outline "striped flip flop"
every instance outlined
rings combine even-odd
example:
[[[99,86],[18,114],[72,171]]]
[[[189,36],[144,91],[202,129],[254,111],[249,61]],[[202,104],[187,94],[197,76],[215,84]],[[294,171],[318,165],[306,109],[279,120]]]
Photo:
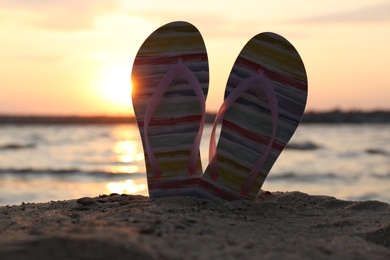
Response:
[[[224,102],[216,118],[211,136],[209,156],[209,164],[199,185],[199,192],[202,196],[229,200],[244,199],[255,199],[271,168],[297,128],[305,108],[307,97],[307,78],[303,62],[294,47],[284,38],[276,34],[267,32],[259,34],[251,39],[243,49],[236,60],[227,83]],[[221,133],[217,146],[215,142],[215,128],[218,121],[222,121]]]
[[[133,107],[140,132],[144,150],[148,184],[150,198],[155,198],[169,196],[192,195],[202,175],[202,169],[199,151],[199,147],[205,119],[205,100],[208,92],[209,76],[208,59],[204,42],[200,33],[193,25],[185,22],[172,22],[159,28],[150,35],[141,46],[137,54],[133,65],[132,76],[133,89],[132,94]]]

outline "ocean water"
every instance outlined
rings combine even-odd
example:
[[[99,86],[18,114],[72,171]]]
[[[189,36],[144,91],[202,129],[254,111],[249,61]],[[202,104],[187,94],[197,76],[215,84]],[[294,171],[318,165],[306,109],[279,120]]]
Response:
[[[112,193],[148,194],[142,146],[138,130],[136,125],[129,124],[125,125],[0,125],[0,205],[10,205],[31,202],[46,202]],[[287,147],[276,162],[263,186],[264,191],[299,191],[315,195],[325,195],[347,200],[378,200],[390,203],[390,124],[317,124],[301,124]],[[211,126],[205,128],[201,146],[202,162],[205,169],[208,161],[207,155]]]

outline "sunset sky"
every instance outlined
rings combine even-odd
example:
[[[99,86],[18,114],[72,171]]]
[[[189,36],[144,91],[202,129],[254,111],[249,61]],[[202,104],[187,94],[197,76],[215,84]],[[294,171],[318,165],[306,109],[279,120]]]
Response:
[[[280,34],[289,40],[299,52],[305,64],[309,80],[309,95],[307,111],[320,111],[334,109],[390,109],[390,0],[321,0],[229,1],[199,0],[195,1],[149,0],[0,0],[0,114],[91,115],[127,115],[133,113],[130,98],[130,78],[132,63],[140,45],[155,29],[169,22],[180,20],[187,21],[195,25],[203,35],[209,55],[211,79],[207,107],[207,111],[216,111],[221,103],[225,86],[231,67],[241,49],[249,39],[260,32],[269,31]]]

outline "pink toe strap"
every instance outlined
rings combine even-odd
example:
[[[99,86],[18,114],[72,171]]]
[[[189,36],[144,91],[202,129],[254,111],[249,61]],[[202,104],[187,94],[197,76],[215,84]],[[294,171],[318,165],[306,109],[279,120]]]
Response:
[[[205,97],[201,85],[196,77],[190,69],[182,63],[182,59],[179,59],[177,64],[173,65],[164,76],[159,83],[156,89],[150,99],[145,112],[144,125],[144,130],[145,146],[151,168],[155,178],[160,179],[162,174],[154,153],[151,147],[149,139],[149,124],[152,116],[156,108],[160,102],[164,94],[175,78],[179,76],[187,80],[188,82],[194,90],[201,108],[201,119],[200,126],[193,144],[191,150],[188,165],[188,173],[191,175],[195,173],[197,167],[200,142],[205,122]]]
[[[225,100],[218,112],[212,128],[209,150],[209,162],[210,176],[215,181],[218,177],[218,171],[216,153],[216,148],[215,133],[217,124],[221,120],[223,115],[226,111],[234,102],[238,98],[246,91],[257,84],[262,88],[266,95],[270,106],[272,121],[272,132],[270,138],[266,147],[258,162],[254,166],[249,174],[242,187],[241,192],[244,196],[248,194],[265,162],[269,155],[276,136],[276,132],[278,123],[278,103],[276,94],[274,89],[271,85],[269,80],[264,76],[263,71],[259,71],[259,73],[247,78],[236,87],[234,89]]]

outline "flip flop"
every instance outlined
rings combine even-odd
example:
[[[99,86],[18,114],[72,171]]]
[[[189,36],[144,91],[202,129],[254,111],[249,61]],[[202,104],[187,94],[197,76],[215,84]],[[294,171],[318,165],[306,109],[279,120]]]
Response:
[[[271,168],[297,128],[305,108],[307,97],[307,78],[303,62],[294,47],[284,38],[276,34],[267,32],[259,34],[251,39],[243,49],[236,60],[227,83],[225,94],[225,100],[218,113],[212,130],[209,154],[209,164],[199,185],[199,192],[201,196],[228,200],[247,199],[255,199]],[[215,144],[215,131],[217,123],[222,120],[222,126],[218,145]]]
[[[199,31],[191,24],[184,22],[172,22],[159,28],[148,37],[139,49],[134,62],[132,72],[132,81],[133,85],[132,96],[134,111],[140,132],[144,150],[148,185],[150,198],[155,198],[169,196],[192,195],[202,175],[202,169],[199,151],[199,147],[205,119],[205,101],[208,91],[209,76],[208,59],[204,41]]]

